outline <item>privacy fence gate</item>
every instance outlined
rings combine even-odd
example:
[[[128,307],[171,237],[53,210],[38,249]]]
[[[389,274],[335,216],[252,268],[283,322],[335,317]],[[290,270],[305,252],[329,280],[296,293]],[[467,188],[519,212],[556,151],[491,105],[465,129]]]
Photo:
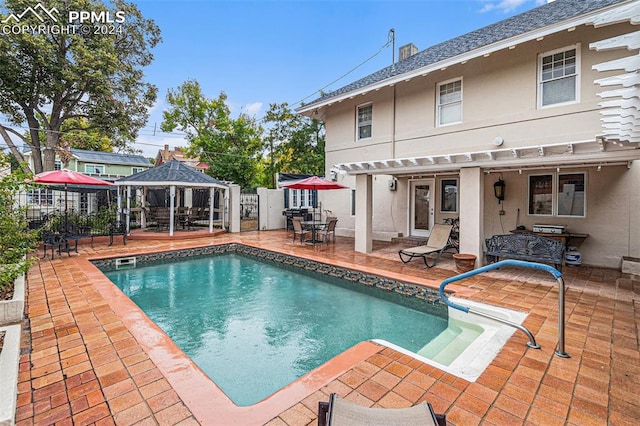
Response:
[[[259,195],[255,193],[240,193],[240,200],[241,223],[240,230],[242,231],[248,231],[259,230]]]

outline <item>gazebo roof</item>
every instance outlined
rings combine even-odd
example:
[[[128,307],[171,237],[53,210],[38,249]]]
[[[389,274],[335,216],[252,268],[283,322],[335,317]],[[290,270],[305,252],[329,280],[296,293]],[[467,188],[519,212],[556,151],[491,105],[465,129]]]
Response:
[[[129,185],[136,186],[170,186],[193,187],[214,187],[226,189],[228,186],[222,182],[190,167],[176,160],[173,160],[160,166],[149,169],[117,180],[114,183],[119,186],[125,186]]]

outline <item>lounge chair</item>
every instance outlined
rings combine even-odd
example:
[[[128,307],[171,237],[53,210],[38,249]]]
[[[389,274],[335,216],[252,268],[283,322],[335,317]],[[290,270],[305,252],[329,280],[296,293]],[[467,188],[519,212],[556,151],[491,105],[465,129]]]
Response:
[[[435,266],[440,258],[441,254],[447,247],[450,234],[452,229],[452,225],[442,224],[436,224],[433,228],[426,244],[410,248],[403,249],[398,252],[400,258],[403,263],[407,263],[417,257],[421,257],[428,268]],[[429,265],[427,257],[431,254],[436,254],[432,264]]]
[[[329,397],[329,402],[319,402],[318,415],[318,426],[363,425],[394,425],[409,426],[413,425],[430,426],[446,426],[446,417],[443,415],[436,415],[433,410],[432,406],[426,402],[421,403],[412,407],[396,409],[378,408],[371,408],[365,407],[352,403],[341,398],[337,394],[333,393]]]

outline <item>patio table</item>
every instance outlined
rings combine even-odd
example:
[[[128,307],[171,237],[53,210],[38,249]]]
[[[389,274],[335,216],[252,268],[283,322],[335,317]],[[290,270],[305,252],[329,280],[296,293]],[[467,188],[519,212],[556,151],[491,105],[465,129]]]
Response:
[[[311,243],[315,244],[323,241],[317,239],[316,236],[316,231],[325,228],[328,224],[327,222],[309,221],[301,221],[301,225],[305,228],[307,229],[311,229],[312,233],[312,239],[308,240],[305,240],[305,242]]]

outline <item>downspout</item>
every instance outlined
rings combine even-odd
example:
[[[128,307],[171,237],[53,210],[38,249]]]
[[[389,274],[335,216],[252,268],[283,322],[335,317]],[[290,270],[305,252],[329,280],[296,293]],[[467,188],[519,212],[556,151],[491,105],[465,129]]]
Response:
[[[392,135],[391,144],[392,142],[391,149],[391,158],[394,159],[396,158],[395,150],[396,136],[396,87],[394,84],[393,88],[392,107]]]

